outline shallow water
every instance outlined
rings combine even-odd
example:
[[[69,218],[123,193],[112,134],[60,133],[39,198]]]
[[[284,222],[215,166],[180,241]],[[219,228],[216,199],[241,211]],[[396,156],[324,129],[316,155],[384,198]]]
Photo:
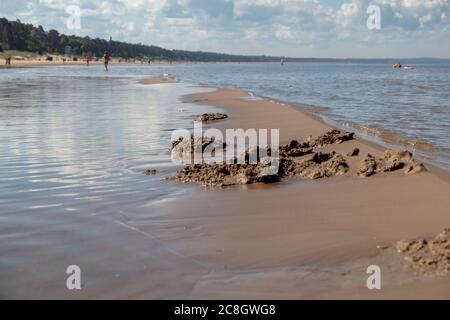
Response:
[[[324,106],[311,109],[339,122],[373,127],[377,132],[384,130],[413,141],[422,141],[433,146],[427,154],[449,169],[450,128],[449,85],[449,66],[419,66],[413,71],[394,71],[383,65],[288,64],[283,67],[276,64],[195,64],[158,66],[112,66],[109,73],[104,73],[100,66],[0,70],[0,276],[0,297],[54,297],[65,292],[65,269],[69,263],[87,267],[97,289],[89,292],[94,296],[108,296],[110,284],[115,282],[124,289],[117,296],[124,297],[134,290],[143,290],[145,285],[124,276],[152,275],[147,266],[148,260],[157,261],[157,268],[166,268],[179,263],[190,263],[173,255],[174,262],[166,262],[166,256],[158,255],[161,245],[149,234],[139,231],[139,227],[151,223],[153,210],[167,201],[189,192],[197,192],[198,188],[181,187],[162,181],[164,175],[174,169],[170,161],[168,147],[172,129],[191,127],[194,116],[212,108],[185,104],[180,101],[180,95],[209,89],[194,87],[188,83],[205,83],[238,88],[285,101]],[[170,85],[143,86],[136,83],[136,79],[162,74],[171,73],[184,82]],[[151,166],[160,172],[154,176],[144,176],[143,171]],[[125,255],[130,261],[123,261]]]
[[[33,279],[49,280],[64,274],[63,257],[80,257],[71,261],[104,261],[94,241],[91,249],[84,248],[86,238],[97,237],[112,242],[118,231],[108,233],[110,223],[126,223],[140,219],[148,213],[147,206],[164,202],[186,192],[190,188],[180,188],[163,181],[164,174],[173,168],[169,155],[171,129],[192,127],[192,118],[207,108],[199,106],[192,108],[187,104],[181,103],[178,95],[197,92],[201,89],[183,83],[166,86],[145,86],[137,84],[133,68],[116,68],[106,75],[99,66],[82,69],[69,67],[0,71],[0,273],[1,277],[0,296],[13,297],[15,290],[25,290],[17,296],[26,295],[27,285],[20,285],[21,281]],[[156,168],[158,173],[155,177],[142,174],[148,168]],[[47,265],[47,260],[55,260],[59,268],[57,272]],[[40,277],[32,277],[34,270],[40,270]],[[145,75],[152,76],[152,70],[147,69]]]
[[[186,84],[174,84],[170,88],[163,86],[145,86],[137,84],[134,79],[116,75],[97,76],[99,68],[81,72],[73,68],[56,68],[51,69],[36,69],[31,72],[14,71],[0,76],[0,187],[2,206],[14,210],[52,209],[74,211],[82,210],[79,205],[91,206],[107,201],[111,207],[119,210],[121,205],[115,206],[114,199],[122,200],[121,196],[139,193],[145,198],[156,198],[160,194],[172,193],[175,189],[165,185],[161,188],[161,176],[143,176],[143,171],[150,166],[164,172],[166,166],[171,166],[168,149],[172,129],[190,127],[194,116],[203,108],[198,106],[195,110],[181,103],[178,96],[173,94],[174,86],[180,95],[198,91]],[[0,218],[6,218],[4,209]],[[146,190],[147,197],[141,191]]]

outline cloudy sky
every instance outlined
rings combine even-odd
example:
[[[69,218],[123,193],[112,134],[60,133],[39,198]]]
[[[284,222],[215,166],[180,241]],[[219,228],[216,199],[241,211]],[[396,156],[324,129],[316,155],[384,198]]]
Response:
[[[110,1],[96,0],[0,0],[0,16],[42,26],[47,30],[53,28],[63,33],[105,38],[112,36],[115,40],[152,44],[172,49],[215,51],[240,54],[258,54],[309,57],[441,57],[450,58],[450,0],[114,0]],[[366,11],[370,5],[376,5],[380,10],[381,25],[379,30],[367,27],[367,20],[371,14]],[[71,5],[79,6],[81,12],[79,29],[72,29],[73,23],[67,23],[72,9]]]

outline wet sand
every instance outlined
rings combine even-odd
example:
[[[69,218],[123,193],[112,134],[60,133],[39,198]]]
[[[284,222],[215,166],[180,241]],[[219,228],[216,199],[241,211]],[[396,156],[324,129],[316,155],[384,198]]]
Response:
[[[188,295],[182,295],[183,298],[373,298],[443,298],[450,299],[450,277],[426,277],[412,270],[391,246],[398,240],[433,236],[450,225],[449,207],[450,181],[448,173],[428,166],[429,172],[406,176],[402,172],[384,173],[368,178],[361,178],[354,176],[359,163],[367,153],[379,155],[384,149],[376,145],[357,139],[345,143],[324,147],[325,151],[335,151],[345,154],[358,147],[361,151],[359,156],[350,158],[350,171],[344,176],[314,181],[294,179],[275,184],[209,189],[198,188],[197,194],[161,206],[146,229],[148,233],[185,258],[205,266],[209,271],[208,275],[198,278]],[[292,139],[302,140],[311,135],[316,137],[332,128],[293,107],[266,100],[247,99],[246,93],[230,89],[219,89],[214,92],[186,96],[185,101],[222,108],[230,117],[210,125],[216,128],[280,128],[280,143],[286,143]],[[382,274],[382,290],[368,290],[366,268],[373,264],[380,266]],[[175,297],[174,293],[165,297]]]

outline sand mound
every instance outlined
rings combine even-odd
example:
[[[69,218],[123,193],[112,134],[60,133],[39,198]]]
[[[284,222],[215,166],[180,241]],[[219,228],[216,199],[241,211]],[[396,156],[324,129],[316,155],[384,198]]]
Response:
[[[450,228],[447,228],[436,236],[435,238],[430,240],[420,239],[409,241],[402,240],[396,243],[395,247],[399,253],[403,255],[405,260],[414,268],[419,270],[427,275],[446,275],[450,273]]]
[[[224,119],[228,118],[229,117],[225,114],[219,113],[205,113],[199,116],[198,116],[196,120],[199,121],[203,122],[207,122]]]
[[[405,174],[412,174],[422,172],[427,170],[422,163],[418,163],[412,159],[412,154],[408,151],[403,151],[387,150],[377,159],[373,156],[369,154],[361,161],[357,176],[364,177],[368,177],[380,172],[389,172],[396,171],[401,169],[405,169]]]

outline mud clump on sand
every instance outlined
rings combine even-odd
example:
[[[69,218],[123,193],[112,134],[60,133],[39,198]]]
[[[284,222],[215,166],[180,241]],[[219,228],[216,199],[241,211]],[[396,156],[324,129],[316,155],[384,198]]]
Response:
[[[280,160],[282,176],[293,177],[297,176],[312,179],[317,179],[335,176],[336,175],[343,175],[350,169],[343,156],[334,152],[330,153],[322,153],[320,152],[309,155],[298,160],[290,158],[284,158]]]
[[[335,129],[324,134],[318,137],[314,141],[310,136],[306,141],[302,142],[298,142],[297,140],[293,140],[288,144],[280,147],[280,156],[289,157],[297,157],[313,153],[314,148],[320,148],[332,144],[339,144],[354,139],[354,133],[337,130]],[[359,154],[359,149],[354,149],[353,153]]]
[[[225,114],[219,113],[205,113],[197,117],[196,121],[204,122],[208,122],[218,120],[220,120],[228,118],[229,117]]]
[[[216,140],[213,138],[206,137],[202,137],[194,138],[192,135],[190,139],[191,140],[181,137],[177,140],[172,141],[170,149],[172,159],[179,161],[183,161],[186,163],[191,162],[189,163],[193,164],[195,155],[201,159],[207,147],[211,152],[211,156],[215,156],[215,152],[220,152],[226,149],[226,143],[222,141]]]
[[[200,163],[187,165],[173,176],[166,178],[169,180],[176,180],[183,183],[193,183],[205,186],[223,186],[240,185],[258,183],[269,183],[278,181],[280,179],[279,172],[276,168],[271,168],[270,147],[264,150],[257,147],[252,147],[246,149],[242,154],[232,159],[231,163],[212,163],[209,161],[203,161]],[[210,138],[206,143],[216,143],[219,149],[223,142],[217,142]]]
[[[447,228],[431,240],[419,239],[408,241],[402,240],[397,242],[395,245],[397,252],[402,255],[409,265],[415,269],[419,270],[426,275],[434,276],[437,275],[448,275],[450,272],[450,228]]]
[[[299,143],[297,140],[292,140],[290,143],[282,146],[280,146],[279,152],[280,156],[285,157],[298,157],[309,154],[313,153],[313,149],[309,144],[308,142]]]
[[[360,177],[368,177],[381,172],[389,172],[396,171],[401,169],[405,169],[404,172],[406,174],[413,174],[422,172],[427,171],[425,167],[422,163],[418,163],[412,158],[412,154],[408,151],[404,151],[386,150],[378,159],[373,156],[369,153],[361,162],[359,168],[356,175]]]
[[[344,175],[350,170],[344,155],[334,152],[319,152],[315,149],[331,144],[339,144],[354,139],[354,133],[332,130],[314,139],[309,139],[303,142],[293,140],[288,144],[280,146],[278,156],[278,166],[272,166],[271,149],[266,147],[262,156],[258,147],[250,147],[230,161],[224,163],[224,151],[227,146],[224,142],[207,137],[199,138],[181,138],[172,142],[171,150],[173,159],[183,159],[186,166],[168,179],[175,180],[185,183],[194,183],[206,186],[225,186],[258,183],[271,183],[284,178],[299,177],[310,179],[318,179],[332,177],[338,175]],[[378,159],[369,154],[361,162],[357,175],[361,177],[368,177],[380,172],[389,172],[403,169],[406,174],[421,172],[426,170],[423,164],[416,163],[412,158],[412,154],[407,151],[400,151],[386,150]],[[356,148],[347,155],[347,157],[357,156],[361,150]],[[208,153],[215,159],[207,158],[202,155]],[[216,159],[216,152],[221,152]]]
[[[203,163],[187,166],[177,172],[175,176],[168,178],[170,179],[174,179],[184,183],[193,183],[200,184],[204,186],[225,186],[249,184],[262,182],[263,183],[271,183],[279,180],[278,172],[271,174],[269,169],[269,165],[263,163],[253,164],[243,163],[245,164],[209,164]]]
[[[289,144],[280,146],[279,159],[279,167],[271,166],[271,152],[270,148],[264,150],[264,156],[260,155],[262,150],[256,147],[252,148],[247,148],[243,154],[233,160],[231,164],[205,163],[187,165],[168,180],[176,180],[185,183],[193,183],[200,184],[204,186],[223,186],[238,185],[258,183],[270,183],[278,181],[285,177],[301,177],[311,179],[316,179],[330,177],[345,174],[349,168],[343,155],[334,153],[313,153],[313,149],[306,143],[301,143],[292,140]],[[249,160],[256,151],[258,156],[253,158],[259,160],[256,164]]]
[[[354,133],[342,131],[335,129],[334,129],[320,136],[313,141],[309,143],[311,147],[314,147],[319,148],[327,145],[336,144],[340,144],[346,141],[353,140],[354,138]]]
[[[377,173],[377,162],[375,158],[375,157],[370,154],[367,154],[367,155],[360,163],[359,169],[357,173],[357,176],[364,177],[368,177],[373,175]]]

